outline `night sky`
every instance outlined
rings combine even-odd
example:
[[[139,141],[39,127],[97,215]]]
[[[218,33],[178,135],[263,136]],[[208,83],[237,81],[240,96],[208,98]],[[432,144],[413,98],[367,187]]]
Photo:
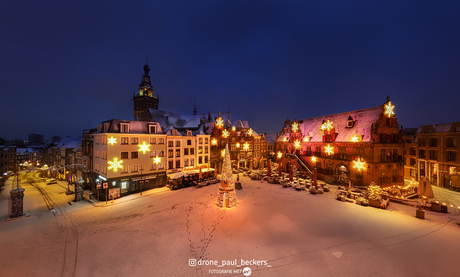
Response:
[[[147,55],[155,94],[160,96],[160,109],[181,114],[192,114],[195,96],[198,113],[231,111],[233,118],[247,120],[256,132],[274,133],[281,130],[284,120],[308,118],[378,106],[384,103],[388,94],[395,107],[396,115],[405,128],[423,125],[460,121],[460,1],[268,1],[151,1],[17,1],[3,0],[0,4],[0,89],[1,95],[0,136],[9,139],[20,138],[27,139],[30,133],[44,134],[46,141],[53,136],[81,136],[82,130],[96,127],[100,122],[110,119],[133,119],[133,94],[140,84]]]

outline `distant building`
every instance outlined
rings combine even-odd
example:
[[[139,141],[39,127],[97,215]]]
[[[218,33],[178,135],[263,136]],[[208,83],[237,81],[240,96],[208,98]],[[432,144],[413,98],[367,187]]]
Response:
[[[17,164],[16,163],[16,147],[14,146],[0,146],[0,174],[2,174],[5,172],[9,171],[13,171]]]
[[[451,186],[460,188],[460,179],[458,173],[460,166],[460,159],[459,157],[460,147],[459,143],[460,139],[460,122],[452,123],[428,125],[421,126],[417,129],[404,129],[405,151],[405,161],[404,165],[406,178],[409,178],[418,181],[421,176],[427,176],[432,184],[441,187],[447,187]]]
[[[42,145],[44,141],[44,139],[43,135],[37,134],[29,134],[29,145],[35,146],[38,145]]]
[[[287,173],[290,165],[294,165],[310,176],[315,167],[318,172],[319,178],[332,182],[344,176],[356,185],[368,184],[372,182],[381,186],[402,185],[404,172],[403,163],[403,148],[404,144],[397,119],[394,113],[394,107],[387,96],[387,101],[381,106],[319,117],[293,121],[287,120],[277,138],[276,145],[276,152],[281,156],[280,160],[283,164],[283,168]]]

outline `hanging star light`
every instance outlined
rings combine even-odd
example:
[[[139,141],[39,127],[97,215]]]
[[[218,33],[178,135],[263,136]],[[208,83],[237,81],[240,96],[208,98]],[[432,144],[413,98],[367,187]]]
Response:
[[[287,138],[285,136],[283,139],[283,142],[286,142],[287,140]]]
[[[248,151],[249,149],[249,144],[250,143],[246,142],[245,143],[243,146],[243,150]]]
[[[236,131],[236,127],[234,126],[232,126],[232,130],[233,132]]]
[[[301,141],[296,140],[294,144],[294,147],[297,149],[299,149],[301,145],[300,142]]]
[[[253,131],[251,127],[248,131],[248,135],[251,136],[253,135]]]
[[[351,137],[351,142],[359,142],[360,141],[360,137],[356,135],[355,135]]]
[[[306,136],[307,137],[304,137],[303,141],[305,142],[309,142],[310,141],[310,137]]]
[[[292,125],[292,128],[291,128],[293,132],[297,132],[299,129],[298,123],[296,122],[295,121]]]
[[[225,139],[226,138],[229,136],[229,132],[227,130],[223,130],[222,135]]]
[[[329,131],[335,127],[332,126],[333,122],[329,120],[326,121],[326,122],[321,125],[321,130],[325,131],[323,130],[325,130]]]
[[[238,143],[240,142],[236,143],[236,147],[239,148],[240,147],[240,143]]]
[[[153,161],[155,164],[159,164],[161,162],[161,158],[157,156],[154,158],[153,157]]]
[[[217,140],[216,139],[212,139],[211,144],[213,145],[217,145]]]
[[[317,160],[318,159],[314,156],[312,156],[311,159],[312,162],[316,162]]]
[[[365,164],[366,164],[365,162],[360,160],[360,159],[359,157],[357,161],[353,161],[353,168],[354,168],[358,171],[360,172],[365,169]]]
[[[216,125],[218,128],[222,128],[224,124],[223,119],[220,117],[219,116],[216,120]]]
[[[395,114],[394,111],[395,106],[391,104],[391,101],[389,101],[388,104],[384,105],[385,110],[384,114],[389,118],[393,115]]]
[[[325,154],[326,152],[329,156],[330,155],[334,154],[334,147],[333,147],[328,144],[328,145],[324,147],[325,149]]]
[[[108,143],[110,143],[112,145],[116,143],[116,138],[112,137],[108,139]]]
[[[122,166],[123,160],[118,160],[118,158],[114,158],[113,161],[109,161],[107,162],[111,165],[107,168],[110,170],[113,169],[114,172],[117,172],[119,168],[123,168],[123,164]]]
[[[277,155],[278,159],[281,159],[283,154],[282,153],[280,150]]]
[[[149,147],[151,146],[149,144],[148,146],[145,142],[145,140],[142,145],[139,145],[140,149],[137,151],[142,151],[144,155],[147,151],[150,151]]]

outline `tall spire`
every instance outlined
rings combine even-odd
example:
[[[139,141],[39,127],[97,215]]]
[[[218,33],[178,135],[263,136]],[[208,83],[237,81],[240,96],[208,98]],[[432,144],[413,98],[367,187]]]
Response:
[[[193,115],[196,115],[197,114],[196,105],[196,98],[195,96],[194,106]]]

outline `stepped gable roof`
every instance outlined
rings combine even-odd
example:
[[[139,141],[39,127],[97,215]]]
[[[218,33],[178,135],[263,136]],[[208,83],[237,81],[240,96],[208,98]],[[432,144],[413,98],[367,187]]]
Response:
[[[323,122],[329,120],[333,122],[333,126],[338,134],[335,141],[338,142],[349,142],[352,136],[357,135],[363,135],[362,142],[371,142],[371,130],[372,124],[378,122],[379,118],[383,111],[381,106],[353,111],[306,119],[296,121],[299,122],[299,128],[301,131],[303,136],[309,136],[311,142],[322,142],[324,133],[321,129]],[[350,115],[354,121],[353,127],[347,129],[347,122]],[[283,135],[278,138],[279,142],[283,140]]]

